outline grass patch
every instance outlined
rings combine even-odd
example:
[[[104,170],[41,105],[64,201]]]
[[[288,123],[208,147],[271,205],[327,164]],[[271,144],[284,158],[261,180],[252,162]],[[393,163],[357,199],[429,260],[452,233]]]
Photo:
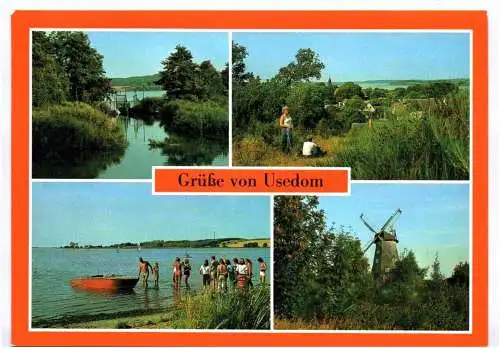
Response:
[[[247,292],[236,291],[225,294],[214,292],[202,293],[189,296],[181,302],[174,313],[172,322],[175,328],[208,329],[270,329],[270,295],[269,288],[259,286]]]
[[[302,142],[296,142],[294,147],[291,153],[284,153],[277,145],[271,144],[267,144],[261,137],[247,136],[242,139],[238,140],[233,143],[233,165],[240,166],[309,166],[316,167],[329,166],[333,160],[334,154],[344,147],[344,138],[336,136],[328,137],[315,136],[313,141],[328,153],[323,157],[311,158],[305,157],[301,155],[302,147]]]
[[[75,102],[77,103],[64,103],[60,105],[53,105],[46,108],[33,110],[32,125],[32,146],[34,163],[46,160],[61,160],[72,162],[75,157],[81,158],[84,154],[123,151],[127,144],[124,131],[117,123],[115,119],[109,117],[85,103]]]

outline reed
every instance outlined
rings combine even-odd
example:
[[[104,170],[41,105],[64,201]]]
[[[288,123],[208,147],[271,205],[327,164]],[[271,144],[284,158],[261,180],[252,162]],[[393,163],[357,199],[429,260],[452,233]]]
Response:
[[[230,291],[226,294],[215,292],[205,292],[187,296],[177,307],[172,319],[172,322],[175,328],[208,329],[270,329],[270,294],[268,286],[257,286],[253,289],[248,291]]]
[[[77,102],[54,105],[41,109],[33,109],[32,126],[32,145],[34,162],[46,159],[54,159],[70,161],[74,158],[87,154],[118,151],[122,151],[127,144],[124,131],[112,118],[84,103]]]

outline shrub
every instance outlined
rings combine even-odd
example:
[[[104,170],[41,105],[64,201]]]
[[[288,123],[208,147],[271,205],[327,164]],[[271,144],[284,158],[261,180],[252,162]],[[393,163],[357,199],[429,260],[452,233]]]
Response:
[[[339,166],[348,166],[352,168],[352,177],[356,179],[422,179],[463,180],[469,177],[469,117],[467,97],[460,93],[449,96],[446,102],[437,101],[428,103],[426,113],[422,118],[410,117],[405,111],[386,121],[374,121],[372,128],[362,128],[357,130],[357,134],[350,135],[344,149],[337,154],[334,165]]]
[[[34,109],[32,120],[32,145],[34,162],[46,159],[59,159],[71,161],[74,157],[92,153],[111,152],[121,150],[126,146],[126,139],[123,129],[117,124],[115,119],[108,117],[101,112],[84,103],[76,102],[50,106],[45,109]]]
[[[136,118],[141,119],[147,122],[151,122],[158,118],[161,109],[165,103],[165,99],[161,97],[146,97],[139,101],[139,103],[130,108],[130,116]]]
[[[200,136],[216,138],[223,137],[227,137],[228,131],[228,112],[227,108],[223,107],[216,103],[211,101],[201,103],[185,100],[175,100],[167,103],[160,109],[160,119],[162,124],[166,129],[183,135]]]

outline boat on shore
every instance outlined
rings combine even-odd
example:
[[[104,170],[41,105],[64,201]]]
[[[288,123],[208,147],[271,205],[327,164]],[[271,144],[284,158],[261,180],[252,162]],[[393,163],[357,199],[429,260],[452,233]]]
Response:
[[[129,291],[133,289],[136,285],[139,279],[138,277],[122,276],[110,276],[96,275],[94,276],[76,278],[71,280],[71,286],[78,289],[96,291]]]

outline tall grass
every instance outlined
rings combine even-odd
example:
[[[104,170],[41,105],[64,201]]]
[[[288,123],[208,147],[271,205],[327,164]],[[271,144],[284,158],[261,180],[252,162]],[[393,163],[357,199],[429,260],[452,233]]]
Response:
[[[191,295],[181,301],[177,307],[171,319],[175,328],[210,329],[270,329],[270,294],[268,286],[258,286],[253,289],[248,291],[236,291],[223,294],[216,292],[210,292]]]
[[[332,165],[337,166],[347,166],[352,168],[352,178],[357,179],[426,179],[459,180],[468,179],[469,173],[469,118],[468,97],[461,91],[456,94],[448,97],[446,102],[440,101],[430,102],[424,111],[423,117],[412,117],[406,113],[385,121],[374,121],[372,128],[364,127],[360,129],[355,133],[348,136],[345,147],[337,153]]]
[[[174,100],[164,104],[159,113],[160,122],[168,131],[172,131],[178,134],[193,136],[202,136],[212,138],[220,138],[227,139],[228,131],[228,108],[212,101],[202,102],[196,102],[185,100]]]
[[[70,161],[75,157],[80,157],[85,154],[120,151],[126,146],[126,139],[123,129],[111,118],[87,104],[76,102],[50,106],[42,109],[33,109],[32,126],[32,144],[34,161],[40,161],[46,159],[53,159]]]

